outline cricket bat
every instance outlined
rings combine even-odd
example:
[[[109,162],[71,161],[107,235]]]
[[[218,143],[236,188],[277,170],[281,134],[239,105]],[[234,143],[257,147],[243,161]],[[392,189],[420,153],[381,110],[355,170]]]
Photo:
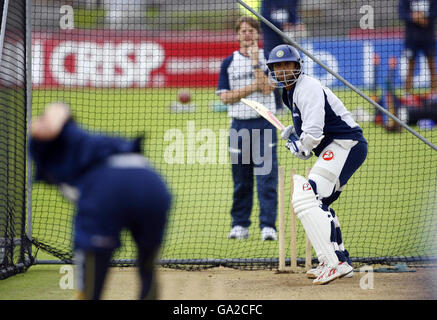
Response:
[[[262,104],[256,101],[243,98],[242,97],[241,101],[253,109],[265,119],[268,121],[279,130],[283,131],[285,127],[273,113],[267,108]]]

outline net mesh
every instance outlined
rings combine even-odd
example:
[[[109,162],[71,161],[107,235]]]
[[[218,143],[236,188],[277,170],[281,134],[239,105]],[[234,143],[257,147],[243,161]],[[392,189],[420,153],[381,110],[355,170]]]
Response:
[[[239,16],[250,14],[234,1],[152,1],[68,1],[68,5],[57,1],[35,1],[33,5],[33,113],[40,114],[47,103],[61,100],[70,104],[76,119],[91,130],[115,133],[130,137],[145,134],[145,154],[167,180],[174,195],[174,202],[160,255],[161,263],[173,267],[192,268],[220,265],[249,268],[277,266],[278,260],[278,241],[261,241],[259,223],[259,204],[255,186],[249,238],[241,241],[229,239],[233,186],[227,136],[229,128],[228,106],[222,103],[216,94],[221,62],[240,47],[233,25]],[[393,122],[309,58],[304,55],[304,72],[317,78],[340,98],[362,128],[369,145],[368,158],[349,182],[341,196],[332,206],[340,219],[344,242],[353,260],[371,263],[426,260],[436,256],[437,212],[437,152]],[[409,53],[405,45],[405,22],[400,18],[398,1],[306,1],[286,1],[293,12],[279,6],[283,1],[247,2],[273,22],[292,21],[280,26],[288,35],[345,79],[403,119],[428,140],[437,144],[437,132],[429,119],[436,119],[437,101],[430,93],[433,83],[425,55],[418,55],[410,94],[405,91]],[[33,191],[33,243],[66,262],[72,258],[71,228],[74,211],[72,205],[62,198],[56,188],[35,184]],[[287,173],[294,167],[301,176],[314,164],[315,157],[305,161],[294,158],[280,140],[277,151],[279,164],[285,167]],[[136,250],[128,233],[123,235],[123,246],[115,253],[115,263],[122,265],[135,258]],[[12,132],[24,139],[24,112],[16,110],[11,117],[11,103],[2,103],[2,128],[6,126],[5,119],[23,120]],[[305,255],[305,240],[302,226],[298,224],[298,255],[300,263]],[[291,113],[284,109],[276,114],[285,125],[291,124]],[[285,190],[285,211],[289,212],[290,179],[287,174]],[[24,100],[22,90],[14,89],[13,94],[2,94],[2,98]],[[24,159],[23,144],[14,141],[21,151],[13,154]],[[268,36],[263,26],[260,42],[261,49]],[[427,1],[414,1],[420,12]],[[14,170],[25,162],[12,161]],[[430,44],[431,56],[435,56],[435,44]],[[8,190],[15,192],[16,188],[9,184]],[[268,2],[273,8],[264,8]],[[23,210],[19,200],[18,209]]]
[[[25,41],[26,37],[25,28],[25,8],[24,1],[17,1],[9,4],[8,14],[1,31],[3,38],[3,48],[0,63],[0,189],[0,279],[25,271],[31,262],[28,240],[25,233],[26,211],[26,103],[27,102],[25,71],[26,60]],[[3,0],[0,5],[2,15],[4,5]],[[3,14],[0,19],[3,21]]]

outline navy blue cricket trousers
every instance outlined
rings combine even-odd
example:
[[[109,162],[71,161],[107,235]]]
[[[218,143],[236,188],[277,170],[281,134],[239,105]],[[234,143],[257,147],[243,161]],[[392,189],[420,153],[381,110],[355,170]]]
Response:
[[[232,167],[232,173],[234,185],[233,198],[233,202],[231,211],[232,221],[232,227],[238,225],[244,227],[249,227],[251,223],[250,217],[253,205],[254,180],[256,180],[257,191],[260,211],[259,216],[260,228],[269,227],[276,229],[275,224],[277,213],[277,186],[278,180],[277,139],[276,128],[263,118],[243,120],[233,119],[230,131],[230,151]]]

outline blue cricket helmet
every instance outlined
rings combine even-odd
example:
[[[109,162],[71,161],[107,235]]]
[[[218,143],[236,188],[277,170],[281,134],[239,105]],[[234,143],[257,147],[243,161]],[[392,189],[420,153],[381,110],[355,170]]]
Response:
[[[295,48],[290,45],[285,44],[281,44],[272,49],[269,55],[268,59],[266,63],[269,70],[269,79],[274,80],[270,83],[275,86],[286,86],[294,84],[296,82],[302,71],[302,65],[303,61],[299,53]],[[298,66],[293,70],[286,70],[274,71],[273,66],[274,63],[278,63],[281,62],[296,62]]]
[[[272,49],[272,50],[269,55],[268,60],[266,63],[270,70],[271,66],[270,65],[274,63],[281,62],[296,62],[300,64],[302,64],[302,60],[299,53],[295,48],[290,45],[285,44],[281,44]]]

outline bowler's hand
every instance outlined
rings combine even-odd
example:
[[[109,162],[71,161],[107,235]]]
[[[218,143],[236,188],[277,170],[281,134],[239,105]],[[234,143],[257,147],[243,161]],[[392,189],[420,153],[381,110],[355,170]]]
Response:
[[[66,104],[57,102],[48,105],[45,110],[44,114],[32,120],[31,125],[30,136],[38,140],[46,141],[55,139],[60,133],[66,122],[70,119],[71,115],[70,109]]]

